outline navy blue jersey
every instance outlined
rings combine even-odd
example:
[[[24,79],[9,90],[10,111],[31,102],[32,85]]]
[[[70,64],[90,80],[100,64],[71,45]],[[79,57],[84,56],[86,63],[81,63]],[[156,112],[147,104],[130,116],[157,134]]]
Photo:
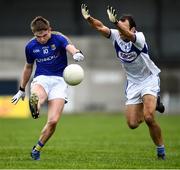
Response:
[[[28,43],[26,46],[25,51],[27,63],[32,64],[33,64],[35,60],[36,63],[36,68],[34,77],[41,75],[56,76],[61,76],[63,75],[63,71],[67,65],[67,60],[66,47],[69,43],[67,39],[61,34],[57,32],[52,32],[51,37],[47,42],[46,44],[42,44],[37,41],[36,38],[34,38],[28,42]]]

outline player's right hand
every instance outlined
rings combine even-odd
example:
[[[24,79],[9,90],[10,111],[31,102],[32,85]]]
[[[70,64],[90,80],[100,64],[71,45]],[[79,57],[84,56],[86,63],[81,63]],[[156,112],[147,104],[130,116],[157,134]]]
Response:
[[[17,104],[20,98],[22,98],[23,101],[25,97],[25,91],[19,90],[16,94],[16,96],[15,94],[11,100],[11,103],[16,104]]]
[[[81,7],[81,12],[83,16],[86,20],[90,17],[89,11],[86,4],[82,4]]]

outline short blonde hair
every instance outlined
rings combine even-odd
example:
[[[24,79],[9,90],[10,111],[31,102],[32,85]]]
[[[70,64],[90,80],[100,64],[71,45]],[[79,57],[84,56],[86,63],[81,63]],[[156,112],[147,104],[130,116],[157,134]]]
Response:
[[[50,28],[50,24],[49,21],[41,16],[36,16],[38,17],[35,17],[32,21],[30,26],[33,33],[45,30],[45,31],[49,29]]]

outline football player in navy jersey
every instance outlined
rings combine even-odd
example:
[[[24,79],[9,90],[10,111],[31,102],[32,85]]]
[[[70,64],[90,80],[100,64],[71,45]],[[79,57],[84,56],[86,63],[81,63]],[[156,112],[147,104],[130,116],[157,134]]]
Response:
[[[81,7],[81,11],[84,18],[90,25],[98,31],[104,36],[112,41],[117,54],[117,57],[121,63],[126,73],[127,81],[127,85],[125,94],[127,99],[126,104],[126,110],[125,112],[128,126],[132,129],[137,128],[144,120],[149,128],[150,135],[154,143],[157,147],[157,156],[161,159],[165,159],[165,152],[163,140],[160,127],[159,126],[155,119],[155,110],[162,112],[164,112],[164,105],[160,101],[158,95],[160,91],[160,83],[159,76],[160,70],[153,62],[150,58],[148,52],[148,48],[146,43],[145,38],[143,33],[136,30],[136,23],[131,15],[123,15],[118,21],[116,12],[114,8],[110,7],[107,8],[107,13],[110,21],[115,24],[117,29],[111,29],[105,26],[102,22],[97,19],[93,18],[89,13],[89,11],[86,5],[82,3]]]
[[[40,160],[40,152],[42,148],[48,140],[53,134],[56,128],[58,122],[63,111],[64,105],[67,101],[67,85],[62,77],[63,71],[67,65],[67,56],[66,52],[71,54],[75,61],[83,61],[84,57],[80,50],[79,50],[72,44],[68,38],[61,33],[52,31],[50,25],[49,21],[41,16],[37,16],[31,23],[31,29],[34,36],[27,44],[25,48],[26,59],[26,63],[22,74],[22,78],[20,84],[20,88],[16,95],[12,99],[12,103],[16,104],[20,98],[24,99],[25,95],[25,88],[31,76],[33,69],[34,62],[36,64],[36,68],[33,80],[31,84],[31,92],[29,100],[29,104],[31,113],[34,119],[38,118],[41,106],[47,99],[48,105],[47,122],[42,131],[37,144],[33,148],[31,152],[31,157],[35,160]]]

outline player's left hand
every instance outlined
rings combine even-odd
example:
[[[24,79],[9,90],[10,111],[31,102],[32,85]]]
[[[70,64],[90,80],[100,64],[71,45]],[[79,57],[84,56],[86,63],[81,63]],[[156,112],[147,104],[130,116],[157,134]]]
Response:
[[[107,13],[110,21],[115,24],[118,23],[117,15],[116,10],[112,7],[108,6],[107,9]]]
[[[73,58],[74,60],[80,62],[78,61],[83,61],[84,60],[84,56],[81,51],[77,52],[73,55]]]
[[[20,98],[22,98],[23,101],[25,97],[25,91],[19,90],[16,94],[16,96],[15,94],[11,100],[11,103],[16,104],[17,104]]]

